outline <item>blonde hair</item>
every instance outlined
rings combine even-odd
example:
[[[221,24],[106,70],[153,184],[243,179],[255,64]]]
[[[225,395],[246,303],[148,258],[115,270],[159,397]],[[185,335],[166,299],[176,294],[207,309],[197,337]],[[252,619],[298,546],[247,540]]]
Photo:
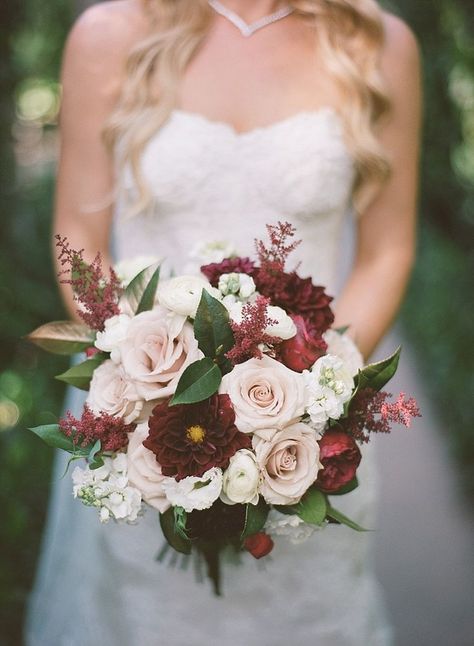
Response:
[[[390,164],[374,132],[375,125],[391,106],[379,72],[379,60],[384,38],[381,9],[375,0],[291,0],[296,14],[313,24],[323,62],[338,84],[344,98],[339,109],[344,122],[346,140],[355,163],[356,177],[353,189],[354,204],[359,212],[365,208],[390,172]],[[104,129],[104,137],[107,145],[116,151],[118,170],[129,164],[138,191],[130,214],[144,211],[151,203],[151,192],[142,175],[140,160],[142,151],[151,137],[164,123],[176,104],[179,82],[187,66],[206,36],[213,14],[207,0],[141,0],[150,21],[150,35],[130,52],[120,100]]]

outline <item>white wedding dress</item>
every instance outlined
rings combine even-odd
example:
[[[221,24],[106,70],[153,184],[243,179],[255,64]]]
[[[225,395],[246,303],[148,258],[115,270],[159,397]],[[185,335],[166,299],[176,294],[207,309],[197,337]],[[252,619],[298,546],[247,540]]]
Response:
[[[66,460],[58,458],[53,481],[53,493],[38,578],[31,599],[26,631],[27,646],[289,646],[387,646],[393,642],[373,570],[372,533],[359,534],[345,527],[331,525],[297,547],[278,537],[273,553],[263,563],[245,554],[243,565],[225,564],[223,579],[224,598],[214,598],[210,585],[196,583],[192,569],[170,568],[153,560],[163,541],[156,512],[148,510],[138,526],[114,524],[100,525],[96,512],[73,500],[69,475],[60,480]],[[287,219],[295,224],[303,241],[291,258],[291,263],[301,263],[298,271],[333,290],[341,253],[341,231],[344,218],[349,213],[354,166],[343,139],[341,120],[331,108],[302,112],[274,124],[239,134],[228,125],[177,109],[150,142],[143,154],[143,170],[155,196],[153,212],[122,220],[124,201],[118,201],[113,234],[113,250],[117,260],[146,254],[166,258],[167,267],[180,271],[188,263],[190,250],[199,241],[222,239],[233,242],[241,255],[253,255],[255,237],[265,237],[265,224]],[[371,444],[364,451],[358,490],[332,503],[367,527],[375,527],[376,485]],[[67,406],[79,413],[83,400],[80,391],[70,391]],[[133,191],[132,175],[124,172],[122,185]]]

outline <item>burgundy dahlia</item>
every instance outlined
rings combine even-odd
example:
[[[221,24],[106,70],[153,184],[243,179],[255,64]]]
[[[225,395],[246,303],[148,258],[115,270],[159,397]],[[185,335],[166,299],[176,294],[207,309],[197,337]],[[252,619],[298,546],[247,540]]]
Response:
[[[334,299],[325,293],[324,287],[313,285],[311,278],[300,278],[296,272],[291,273],[281,273],[279,280],[269,282],[262,280],[258,272],[255,278],[257,289],[260,293],[270,298],[272,305],[280,306],[290,314],[300,315],[305,319],[308,328],[320,335],[330,327],[334,320],[334,315],[329,304]]]
[[[194,404],[169,406],[169,400],[157,405],[154,409],[149,420],[149,436],[143,443],[145,447],[152,451],[161,467],[163,475],[175,477],[177,481],[189,476],[201,476],[212,467],[227,468],[230,459],[239,449],[252,447],[250,438],[239,431],[235,425],[235,415],[229,395],[215,395],[202,402]]]
[[[224,259],[221,263],[213,263],[201,266],[200,270],[214,287],[217,287],[221,275],[231,273],[244,273],[252,276],[255,269],[254,262],[247,257],[232,257]]]
[[[315,483],[316,487],[324,492],[329,493],[335,492],[353,480],[361,460],[361,452],[354,439],[344,432],[337,430],[331,430],[325,432],[319,441],[320,451],[320,460],[324,468],[319,471],[317,480]]]

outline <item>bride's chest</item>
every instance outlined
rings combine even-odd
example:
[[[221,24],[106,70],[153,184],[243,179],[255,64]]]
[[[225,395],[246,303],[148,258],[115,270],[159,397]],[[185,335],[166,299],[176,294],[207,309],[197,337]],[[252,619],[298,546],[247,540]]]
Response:
[[[350,197],[354,176],[353,162],[345,144],[340,119],[331,108],[324,108],[314,111],[301,112],[265,127],[253,129],[245,133],[238,133],[226,123],[211,121],[197,114],[175,109],[165,124],[148,143],[142,155],[142,172],[158,205],[176,211],[200,208],[221,209],[223,213],[240,208],[255,209],[265,207],[282,214],[308,216],[319,213],[331,213],[345,208]],[[129,170],[124,175],[124,186],[133,187],[133,178]]]

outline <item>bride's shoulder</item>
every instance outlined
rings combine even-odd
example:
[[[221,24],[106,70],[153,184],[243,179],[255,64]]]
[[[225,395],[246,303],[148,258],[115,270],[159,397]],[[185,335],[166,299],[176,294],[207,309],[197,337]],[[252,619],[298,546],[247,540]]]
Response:
[[[413,62],[419,59],[419,48],[417,39],[414,33],[407,23],[397,16],[388,12],[383,12],[383,23],[385,35],[385,41],[383,51],[383,57],[386,63],[399,63],[404,61]]]
[[[73,51],[76,55],[89,57],[90,56],[100,61],[104,56],[106,60],[120,59],[127,55],[131,48],[142,39],[146,37],[148,24],[146,16],[143,10],[143,3],[139,0],[112,0],[108,2],[95,4],[85,10],[76,20],[72,27],[67,40],[66,48]]]

